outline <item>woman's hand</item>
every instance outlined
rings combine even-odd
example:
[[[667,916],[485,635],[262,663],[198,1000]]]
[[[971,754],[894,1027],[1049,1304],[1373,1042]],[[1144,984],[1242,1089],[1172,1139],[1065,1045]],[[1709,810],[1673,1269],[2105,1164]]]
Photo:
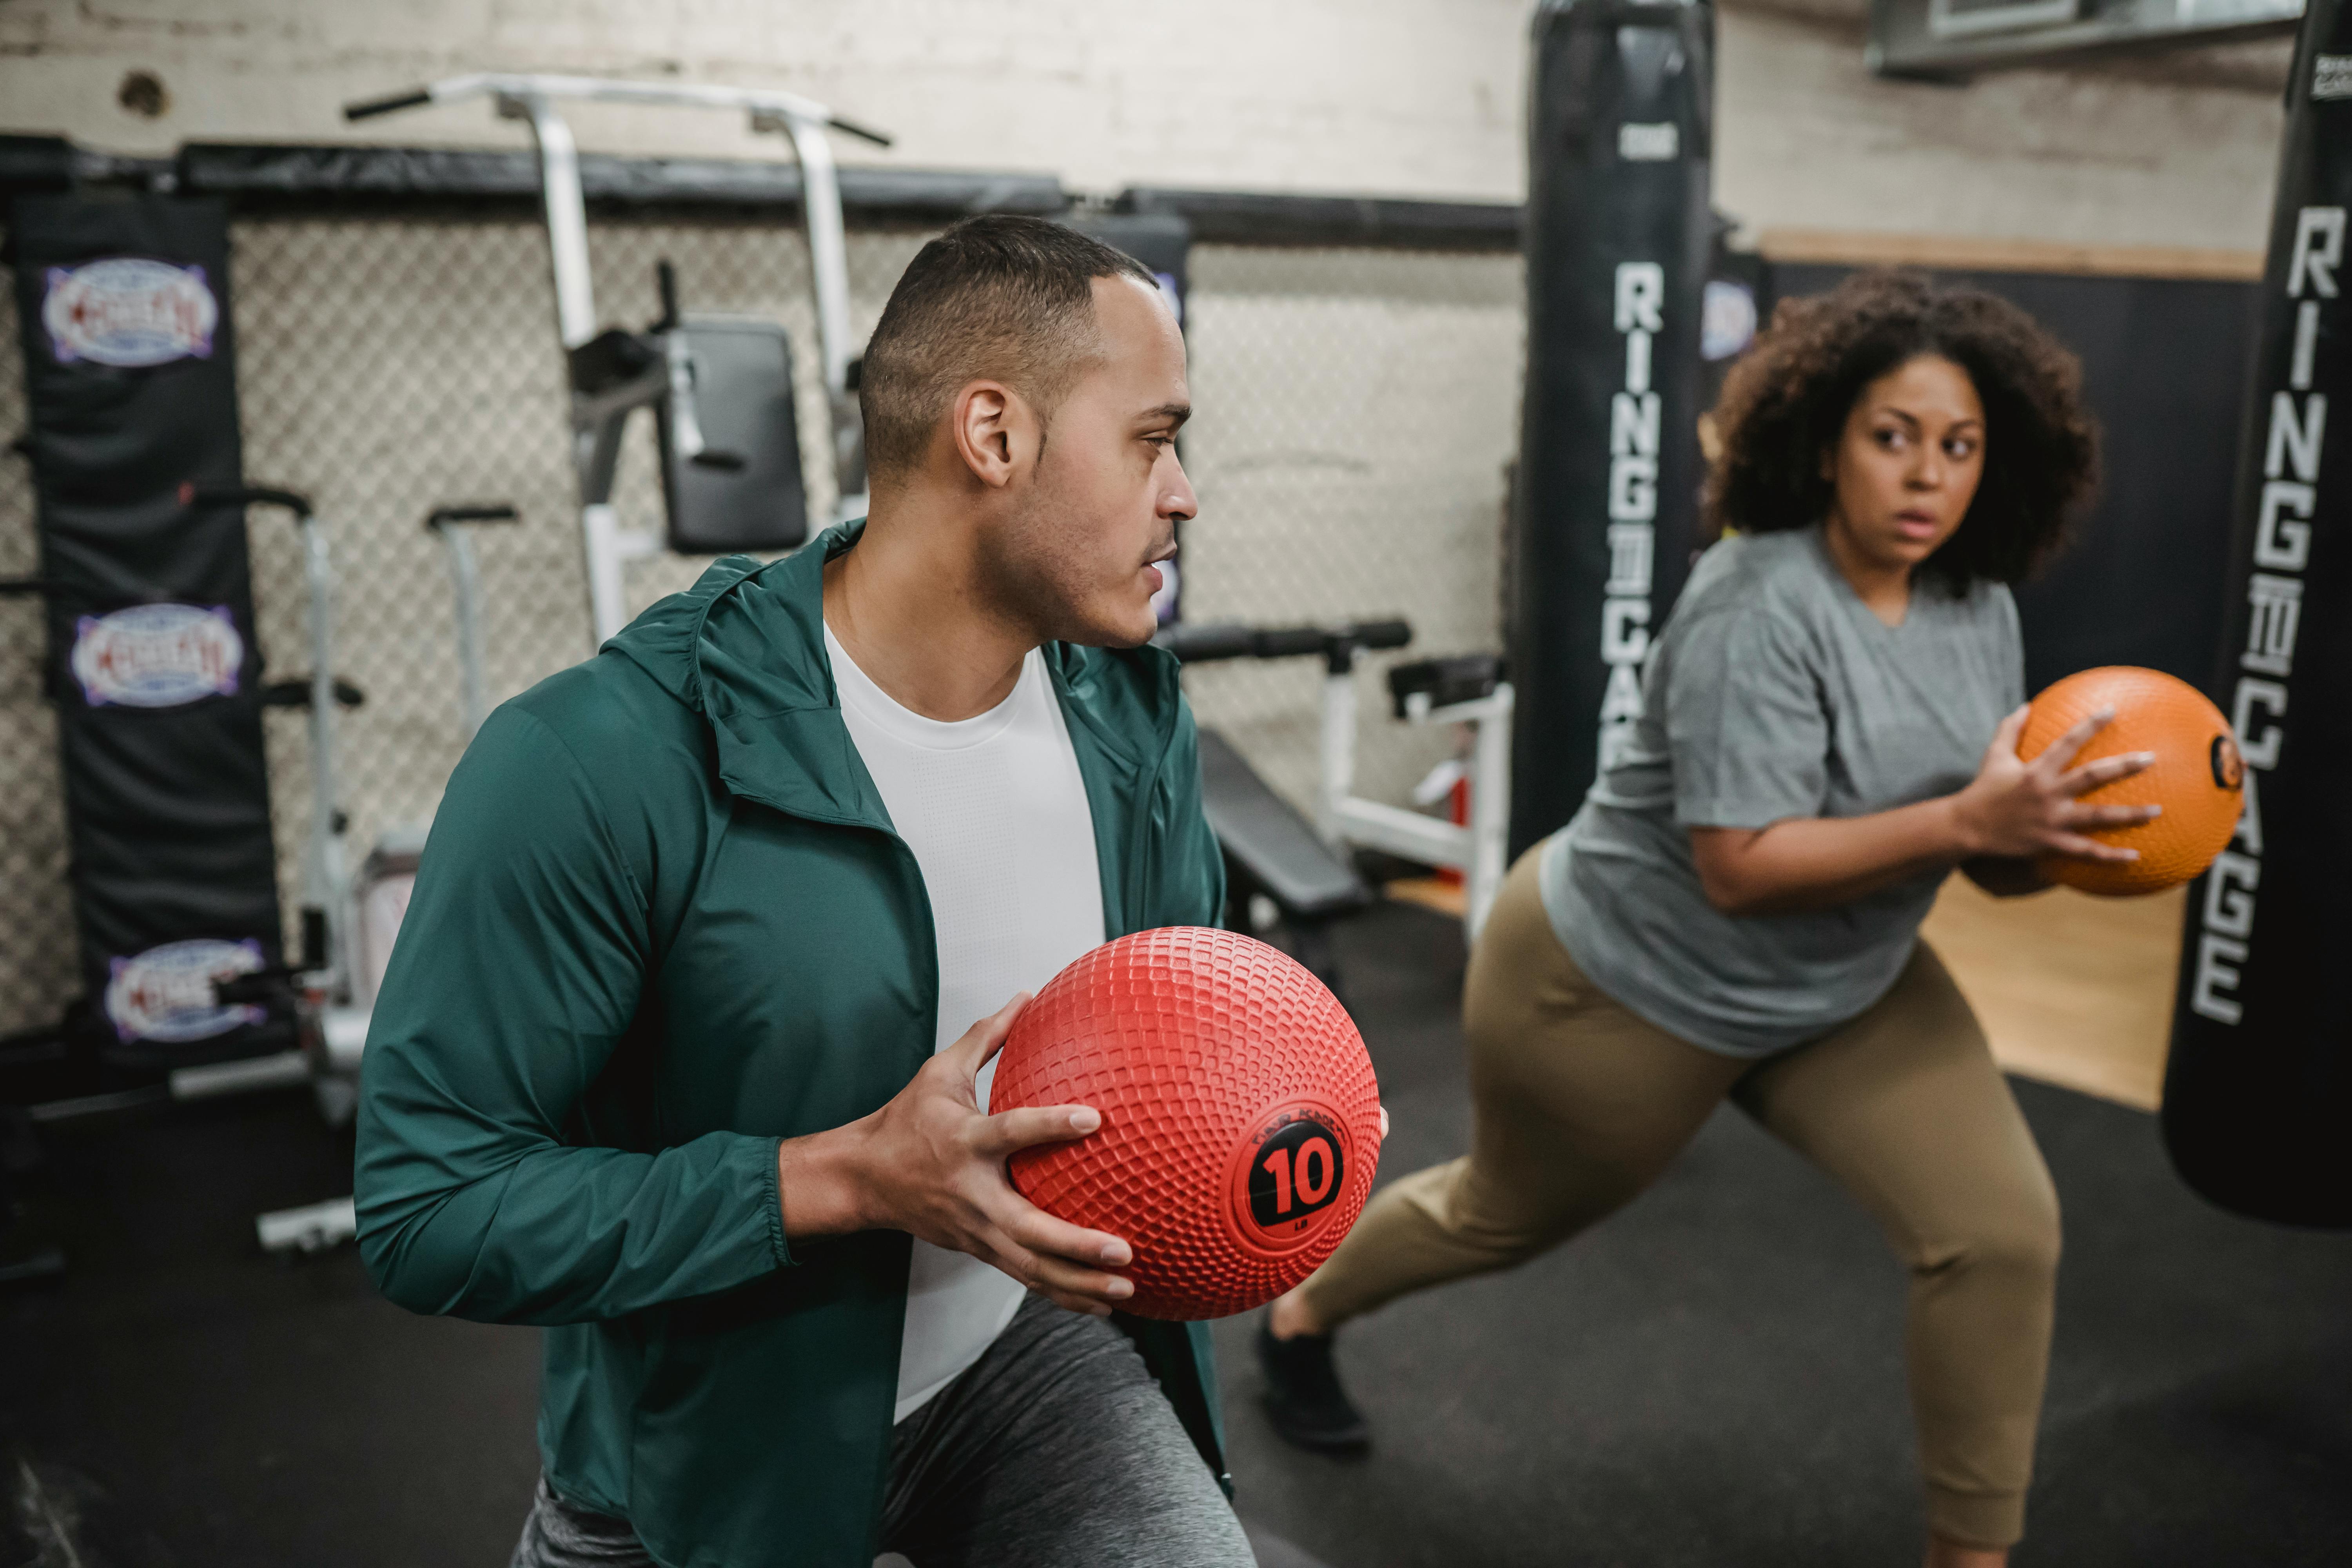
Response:
[[[1966,865],[1979,884],[2003,897],[2043,886],[2028,861],[2051,853],[2109,861],[2137,860],[2138,852],[2087,837],[2092,829],[2137,826],[2159,815],[2155,805],[2085,805],[2079,796],[2143,770],[2155,760],[2152,752],[2127,753],[2070,768],[2084,745],[2115,716],[2105,710],[2074,727],[2029,763],[2016,753],[2029,710],[2021,708],[2002,721],[1970,784],[1958,793],[1860,817],[1787,819],[1759,830],[1692,826],[1687,831],[1702,890],[1715,909],[1739,918],[1831,909],[1910,879]]]
[[[2089,830],[2137,826],[2154,819],[2162,811],[2158,805],[2086,805],[2079,798],[2110,783],[2140,773],[2156,760],[2153,752],[2121,753],[2076,767],[2069,766],[2089,740],[2116,717],[2113,709],[2104,709],[2074,726],[2029,763],[2018,755],[2018,743],[2030,710],[2022,706],[2003,721],[1984,755],[1976,779],[1952,798],[1953,816],[1969,858],[2020,858],[2052,853],[2110,862],[2136,861],[2139,852],[2085,837]]]

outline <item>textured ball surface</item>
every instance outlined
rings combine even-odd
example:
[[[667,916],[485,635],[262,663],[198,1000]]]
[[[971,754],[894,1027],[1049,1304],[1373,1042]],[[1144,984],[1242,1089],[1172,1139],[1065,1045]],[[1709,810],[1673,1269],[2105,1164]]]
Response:
[[[2133,827],[2100,829],[2089,837],[2140,851],[2137,861],[2114,864],[2049,855],[2039,861],[2043,874],[2085,891],[2113,896],[2151,893],[2189,880],[2202,873],[2230,840],[2240,816],[2244,769],[2228,722],[2218,709],[2192,687],[2162,672],[2134,667],[2104,667],[2077,673],[2053,684],[2034,699],[2019,746],[2019,756],[2031,761],[2075,724],[2105,706],[2115,709],[2116,718],[2093,736],[2073,765],[2126,752],[2152,751],[2157,761],[2144,772],[2106,784],[2080,798],[2090,805],[2159,805],[2165,809],[2155,821]]]
[[[1339,1000],[1306,969],[1276,949],[1243,934],[1177,926],[1132,933],[1087,952],[1047,983],[1017,1018],[998,1060],[989,1108],[1092,1104],[1105,1119],[1093,1136],[1022,1150],[1009,1161],[1012,1182],[1030,1201],[1061,1219],[1126,1238],[1134,1249],[1129,1310],[1145,1317],[1194,1321],[1247,1311],[1293,1287],[1332,1253],[1361,1211],[1378,1163],[1380,1113],[1377,1083],[1361,1038]]]

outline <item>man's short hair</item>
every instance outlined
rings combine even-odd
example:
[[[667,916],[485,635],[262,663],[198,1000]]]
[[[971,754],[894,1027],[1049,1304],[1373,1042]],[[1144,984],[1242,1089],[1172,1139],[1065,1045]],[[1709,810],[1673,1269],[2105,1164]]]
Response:
[[[1100,344],[1090,288],[1095,278],[1125,276],[1158,287],[1152,271],[1124,253],[1058,223],[1029,216],[988,215],[961,220],[921,249],[894,289],[865,352],[859,382],[869,471],[886,479],[917,468],[955,392],[976,378],[1000,379],[1018,391],[1046,419]]]

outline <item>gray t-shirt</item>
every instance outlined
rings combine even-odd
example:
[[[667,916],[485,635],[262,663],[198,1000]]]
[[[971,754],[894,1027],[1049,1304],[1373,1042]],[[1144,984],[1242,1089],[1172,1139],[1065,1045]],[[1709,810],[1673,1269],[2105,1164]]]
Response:
[[[1869,1008],[1898,977],[1943,878],[1929,873],[1823,911],[1733,918],[1706,901],[1686,830],[1695,826],[1760,828],[1783,819],[1861,816],[1958,791],[1970,781],[2000,721],[2022,701],[2022,650],[2014,603],[2006,586],[1981,582],[1960,598],[1919,579],[1899,627],[1880,622],[1834,567],[1817,528],[1723,540],[1703,554],[1659,637],[1643,684],[1645,710],[1572,821],[1543,848],[1542,900],[1564,947],[1596,984],[1640,1016],[1693,1044],[1734,1056],[1761,1055],[1814,1039]]]

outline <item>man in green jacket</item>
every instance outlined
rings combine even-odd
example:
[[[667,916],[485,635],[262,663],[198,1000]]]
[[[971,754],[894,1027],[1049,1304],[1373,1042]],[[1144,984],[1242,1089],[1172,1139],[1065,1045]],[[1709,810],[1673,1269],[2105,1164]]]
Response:
[[[1219,1420],[1204,1331],[1118,1317],[1127,1243],[1053,1219],[1011,1189],[1004,1156],[1099,1125],[1084,1106],[984,1114],[989,1062],[1025,994],[1089,946],[1139,928],[1215,922],[1223,899],[1221,857],[1201,812],[1195,733],[1170,658],[1145,645],[1175,524],[1196,505],[1172,446],[1189,409],[1181,337],[1149,272],[1092,239],[1036,219],[969,219],[924,248],[891,297],[864,361],[873,513],[772,565],[729,557],[573,668],[499,709],[451,778],[374,1016],[363,1072],[356,1189],[362,1254],[383,1292],[414,1310],[546,1327],[540,1489],[515,1563],[862,1567],[887,1549],[921,1564],[1244,1566],[1251,1554],[1223,1493]]]

